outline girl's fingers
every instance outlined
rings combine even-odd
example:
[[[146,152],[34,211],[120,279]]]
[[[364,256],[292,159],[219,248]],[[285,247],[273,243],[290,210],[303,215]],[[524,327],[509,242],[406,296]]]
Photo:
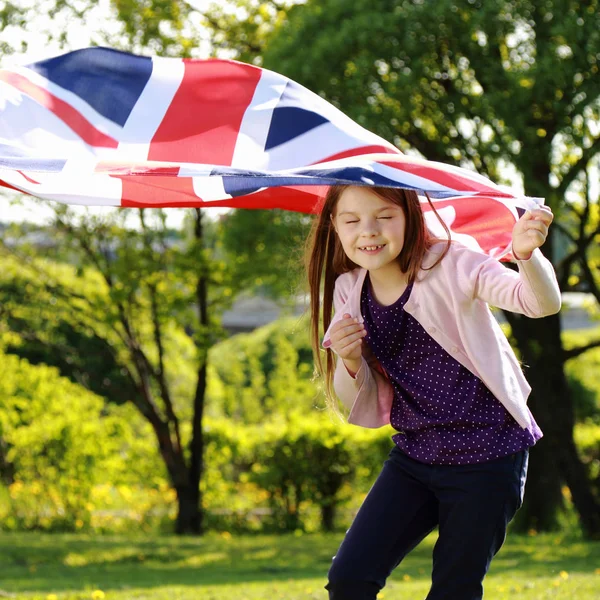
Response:
[[[343,321],[348,321],[348,319],[341,321],[337,324],[333,328],[330,336],[332,340],[340,340],[348,336],[365,331],[364,325],[356,323],[352,321],[348,323]]]
[[[362,339],[359,339],[352,342],[344,348],[336,353],[342,358],[353,358],[352,354],[353,354],[356,349],[359,348],[362,343]]]
[[[364,336],[365,338],[366,332],[362,331],[351,335],[347,335],[339,339],[335,339],[333,336],[331,337],[332,345],[337,352],[351,345],[361,341]]]
[[[553,220],[554,217],[552,212],[549,208],[544,206],[534,210],[528,211],[528,215],[526,219],[529,223],[542,222],[549,226]]]
[[[548,225],[540,221],[529,221],[526,225],[526,231],[540,232],[546,237],[548,233]]]

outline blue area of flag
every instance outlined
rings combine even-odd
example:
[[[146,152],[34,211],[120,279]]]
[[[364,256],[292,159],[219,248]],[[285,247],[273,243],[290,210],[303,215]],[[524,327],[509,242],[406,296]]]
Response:
[[[33,70],[57,85],[75,94],[95,109],[99,114],[121,126],[125,124],[133,108],[138,100],[152,73],[152,59],[145,57],[136,56],[107,48],[88,48],[79,50],[61,56],[27,65]]]
[[[290,81],[286,86],[277,107],[273,111],[265,148],[265,152],[293,139],[329,121],[324,116],[301,107],[303,103],[301,98],[302,88],[292,85]]]

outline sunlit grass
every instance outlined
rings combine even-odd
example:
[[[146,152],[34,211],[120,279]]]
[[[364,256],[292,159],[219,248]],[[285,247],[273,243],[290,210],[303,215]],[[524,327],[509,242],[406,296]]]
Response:
[[[211,534],[201,538],[166,536],[147,537],[66,535],[8,533],[0,535],[0,596],[33,600],[269,600],[324,599],[328,596],[323,588],[330,563],[343,534],[321,535],[244,536]],[[512,536],[494,562],[486,583],[486,600],[543,600],[547,599],[590,600],[600,598],[600,543],[591,543],[572,536],[544,534],[535,536]],[[380,595],[382,599],[417,600],[425,597],[428,589],[432,547],[436,536],[430,536],[397,569]]]

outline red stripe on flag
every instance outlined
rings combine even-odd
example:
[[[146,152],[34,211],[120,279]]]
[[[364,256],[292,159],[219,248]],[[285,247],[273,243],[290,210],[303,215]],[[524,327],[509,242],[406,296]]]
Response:
[[[314,213],[319,212],[324,197],[329,186],[313,186],[289,186],[274,188],[267,188],[255,193],[229,199],[217,201],[200,202],[200,206],[239,208],[248,209],[280,209],[305,213]]]
[[[36,85],[25,77],[18,74],[6,71],[0,71],[0,80],[5,82],[27,95],[53,113],[77,134],[83,141],[92,146],[97,147],[118,148],[118,141],[100,131],[72,106],[55,96],[47,90]]]
[[[165,176],[178,177],[181,166],[177,164],[164,164],[156,165],[141,161],[134,163],[128,163],[106,160],[97,162],[93,172],[100,173],[106,173],[117,176],[139,175],[150,176]]]
[[[193,62],[186,59],[184,63],[184,74],[183,79],[150,145],[148,159],[227,165],[231,165],[239,129],[244,115],[252,99],[261,75],[260,69],[239,63],[218,61]]]
[[[472,180],[467,177],[463,177],[455,172],[444,170],[442,163],[437,166],[433,167],[420,162],[411,162],[409,159],[401,161],[377,161],[382,164],[404,171],[434,182],[456,191],[481,192],[488,194],[492,194],[501,197],[512,197],[510,194],[503,192],[491,184],[487,185],[481,182]]]
[[[201,201],[195,193],[192,179],[187,177],[180,178],[169,176],[145,175],[121,176],[117,175],[116,177],[122,181],[121,207],[192,207],[201,205]]]
[[[19,170],[16,171],[23,176],[28,182],[33,183],[38,185],[41,183],[37,181],[36,181],[28,176],[23,172]]]
[[[513,227],[516,222],[516,217],[509,207],[499,201],[483,196],[478,196],[444,200],[437,200],[433,202],[437,211],[449,206],[454,208],[455,217],[449,227],[453,232],[468,235],[476,239],[483,251],[487,253],[494,249],[506,247],[510,242]],[[432,211],[428,202],[422,202],[421,206],[424,212]]]
[[[222,207],[252,209],[281,209],[306,213],[318,212],[324,196],[328,190],[327,186],[296,186],[290,187],[268,188],[259,192],[240,197],[215,201],[203,201],[194,191],[192,178],[184,177],[179,178],[148,176],[115,176],[122,181],[123,186],[121,207],[179,207],[183,208],[206,207]]]
[[[9,189],[11,189],[23,194],[32,195],[30,193],[20,189],[2,180],[0,180],[0,186],[5,187]]]

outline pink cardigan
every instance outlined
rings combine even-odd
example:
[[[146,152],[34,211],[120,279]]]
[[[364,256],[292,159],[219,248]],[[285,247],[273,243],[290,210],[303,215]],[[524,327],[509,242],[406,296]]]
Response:
[[[517,261],[519,272],[509,270],[496,260],[453,241],[448,253],[437,266],[430,270],[421,270],[404,309],[413,316],[442,347],[483,382],[524,429],[530,425],[530,414],[526,404],[531,389],[522,372],[517,358],[487,304],[535,318],[557,313],[561,306],[561,295],[552,265],[537,248],[528,261]],[[389,424],[394,391],[385,373],[364,342],[362,364],[354,379],[348,372],[342,360],[338,360],[334,377],[334,390],[350,412],[347,422],[373,429]],[[323,346],[327,349],[331,344],[329,336],[332,328],[346,313],[364,322],[360,309],[361,291],[367,270],[358,268],[337,277],[334,298],[335,315],[324,337]],[[423,268],[433,264],[445,247],[445,242],[433,246],[424,257]]]

